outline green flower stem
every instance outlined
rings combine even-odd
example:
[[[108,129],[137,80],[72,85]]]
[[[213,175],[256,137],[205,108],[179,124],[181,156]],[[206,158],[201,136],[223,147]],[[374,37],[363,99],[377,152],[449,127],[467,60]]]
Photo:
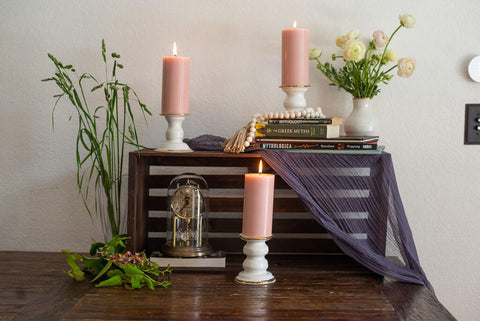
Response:
[[[395,65],[386,71],[382,72],[382,75],[386,75],[391,71],[398,67],[397,63],[396,65]]]
[[[322,64],[317,57],[315,59],[317,62],[317,68],[335,85],[346,90],[348,92],[350,92],[350,89],[346,87],[345,86],[338,78],[334,72],[333,68],[329,70],[326,65]]]
[[[353,88],[357,97],[360,93],[359,92],[361,89],[361,82],[359,70],[357,65],[355,62],[351,61],[352,62],[347,63],[351,68],[352,66],[353,84]]]
[[[368,49],[366,54],[367,58],[364,62],[367,65],[364,67],[363,74],[363,79],[365,80],[365,84],[367,84],[367,92],[368,90],[368,81],[371,77],[372,71],[373,73],[374,68],[371,68],[371,64],[367,63],[372,60],[373,51],[375,47],[373,41],[370,41]]]
[[[370,98],[374,96],[373,95],[374,86],[380,81],[379,74],[385,54],[391,41],[396,33],[402,28],[402,24],[400,24],[394,31],[389,38],[387,43],[384,48],[381,58],[377,64],[374,69],[375,71],[375,76],[373,77],[373,81],[369,84],[374,85],[369,88],[368,93]]]

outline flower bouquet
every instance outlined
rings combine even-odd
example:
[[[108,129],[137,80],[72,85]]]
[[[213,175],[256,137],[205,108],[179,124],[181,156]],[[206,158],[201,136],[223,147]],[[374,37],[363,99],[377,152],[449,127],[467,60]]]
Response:
[[[415,60],[412,58],[402,58],[397,60],[397,56],[395,52],[388,48],[391,41],[396,33],[403,27],[408,28],[412,28],[415,23],[415,18],[408,14],[400,15],[400,24],[389,37],[381,30],[373,32],[372,39],[366,48],[364,43],[358,39],[360,36],[360,30],[353,30],[345,35],[336,38],[336,45],[344,50],[342,55],[332,55],[332,60],[343,59],[345,65],[338,69],[328,62],[322,63],[319,59],[322,54],[321,50],[317,48],[310,49],[309,58],[317,62],[317,67],[332,83],[330,84],[340,88],[351,94],[355,98],[371,98],[377,95],[380,91],[378,84],[383,83],[387,84],[393,77],[391,73],[394,69],[398,68],[397,72],[400,77],[410,77],[415,69]],[[387,65],[393,62],[397,63],[387,69]]]
[[[407,78],[411,76],[415,69],[416,64],[414,58],[401,58],[397,60],[397,55],[393,50],[388,48],[395,34],[403,27],[412,28],[416,21],[412,15],[406,14],[399,16],[400,24],[389,37],[381,30],[374,31],[371,39],[366,47],[362,41],[358,40],[361,31],[355,29],[344,35],[336,38],[336,45],[344,50],[341,55],[332,54],[332,60],[342,59],[344,63],[342,67],[336,67],[328,62],[322,63],[319,59],[322,54],[321,50],[317,48],[310,49],[309,58],[317,62],[317,67],[331,82],[330,84],[344,90],[353,96],[353,112],[345,119],[344,128],[347,135],[352,136],[377,135],[376,121],[371,106],[371,99],[380,92],[379,83],[387,84],[393,77],[392,71],[396,69],[399,76]]]

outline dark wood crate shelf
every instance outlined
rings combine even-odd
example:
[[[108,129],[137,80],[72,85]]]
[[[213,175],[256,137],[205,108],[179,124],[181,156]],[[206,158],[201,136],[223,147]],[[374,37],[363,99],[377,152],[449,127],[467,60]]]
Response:
[[[244,243],[238,238],[242,223],[244,174],[248,172],[256,172],[261,155],[255,153],[233,154],[218,152],[167,153],[147,150],[131,152],[129,160],[129,199],[128,232],[132,239],[128,242],[129,249],[137,251],[146,251],[148,255],[153,251],[158,251],[165,241],[167,200],[166,194],[169,183],[176,175],[186,172],[196,173],[204,177],[210,187],[209,218],[209,241],[216,250],[224,250],[228,253],[241,253]],[[308,213],[294,191],[277,174],[275,181],[273,239],[268,242],[270,253],[343,254],[327,233]],[[368,169],[344,168],[326,172],[325,175],[335,175],[335,180],[348,180],[353,175],[362,178],[368,195],[370,177]],[[364,198],[360,197],[355,199],[349,198],[347,202],[340,197],[337,202],[340,209],[345,202],[345,209],[351,212],[354,208],[360,215],[363,211]],[[337,218],[338,221],[347,220],[365,220],[369,218],[361,215],[355,217]],[[264,172],[273,172],[269,166],[264,161]],[[347,231],[367,235],[368,231]]]

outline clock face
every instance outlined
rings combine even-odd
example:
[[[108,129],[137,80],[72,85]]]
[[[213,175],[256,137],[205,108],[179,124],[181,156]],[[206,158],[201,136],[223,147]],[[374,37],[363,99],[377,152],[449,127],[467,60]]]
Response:
[[[200,214],[203,208],[203,198],[201,194],[199,189],[195,186],[191,185],[183,185],[178,188],[174,193],[171,199],[171,208],[174,214],[178,217],[184,219],[191,219],[195,217]]]

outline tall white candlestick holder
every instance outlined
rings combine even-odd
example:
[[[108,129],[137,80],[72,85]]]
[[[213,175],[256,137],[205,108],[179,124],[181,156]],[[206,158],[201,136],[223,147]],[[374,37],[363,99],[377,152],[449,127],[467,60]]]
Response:
[[[243,267],[243,271],[239,273],[235,279],[236,282],[244,284],[259,285],[274,283],[276,280],[272,273],[268,271],[268,262],[264,256],[268,253],[269,249],[265,242],[271,239],[271,237],[261,238],[249,238],[240,234],[240,238],[247,242],[243,249],[243,253],[247,256],[242,265]]]
[[[303,110],[307,106],[306,101],[304,96],[306,91],[307,91],[309,86],[279,86],[285,92],[287,96],[283,103],[284,106],[288,112],[295,112]]]
[[[166,131],[166,142],[160,145],[160,147],[156,149],[157,151],[174,152],[193,152],[187,144],[183,142],[184,132],[182,128],[182,123],[186,117],[185,115],[164,114],[163,116],[165,117],[168,124],[168,127]]]

